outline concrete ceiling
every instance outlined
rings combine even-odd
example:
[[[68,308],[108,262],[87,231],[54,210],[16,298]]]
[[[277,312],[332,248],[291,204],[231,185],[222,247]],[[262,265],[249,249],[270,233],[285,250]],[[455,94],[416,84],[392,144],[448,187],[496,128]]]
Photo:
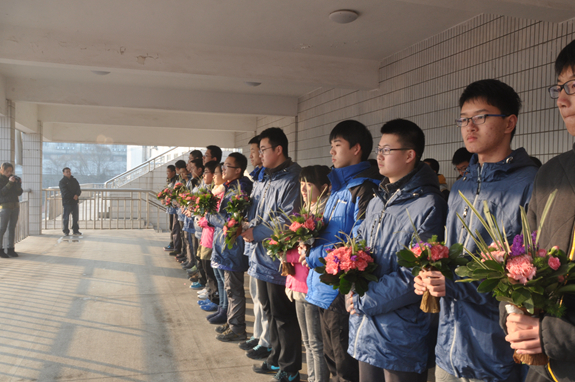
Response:
[[[66,134],[92,141],[94,134],[87,133],[91,128],[110,132],[109,141],[117,142],[128,138],[141,128],[140,141],[155,143],[167,129],[194,129],[200,131],[211,125],[222,134],[243,131],[261,115],[294,116],[297,112],[297,98],[319,87],[363,89],[377,89],[379,61],[387,56],[482,13],[491,13],[547,21],[558,22],[575,17],[575,3],[571,0],[540,1],[530,0],[332,0],[163,0],[51,0],[3,0],[0,15],[0,91],[24,110],[19,113],[19,127],[31,129],[35,116],[44,123],[46,139],[64,139]],[[361,15],[354,23],[343,25],[328,20],[329,13],[339,9],[353,9]],[[249,87],[245,81],[262,82],[259,87]],[[107,71],[108,75],[97,75],[92,71]]]

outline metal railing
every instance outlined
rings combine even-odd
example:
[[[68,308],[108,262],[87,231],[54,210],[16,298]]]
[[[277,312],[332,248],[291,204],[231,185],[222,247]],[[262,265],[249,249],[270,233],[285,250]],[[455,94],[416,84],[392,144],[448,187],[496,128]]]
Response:
[[[19,202],[20,208],[18,219],[15,230],[15,243],[17,243],[29,236],[29,200],[24,200]],[[7,241],[7,237],[5,237],[4,240],[5,244]],[[23,191],[28,193],[31,191]],[[6,236],[8,233],[6,231]]]
[[[168,216],[165,212],[166,208],[158,202],[154,191],[142,189],[117,189],[83,188],[79,201],[79,223],[80,229],[139,229],[152,228],[158,230],[166,230],[168,226]],[[44,207],[43,220],[43,229],[61,229],[63,209],[61,194],[58,188],[43,189],[43,203]]]
[[[146,174],[163,165],[189,152],[196,148],[188,147],[172,147],[167,151],[157,156],[152,158],[141,164],[105,182],[105,188],[118,188],[139,177]]]

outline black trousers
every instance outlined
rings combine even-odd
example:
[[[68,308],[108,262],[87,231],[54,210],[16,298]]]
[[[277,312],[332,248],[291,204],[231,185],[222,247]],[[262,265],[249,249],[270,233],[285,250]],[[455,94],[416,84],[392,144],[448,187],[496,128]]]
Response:
[[[188,256],[188,262],[193,266],[198,266],[198,264],[196,256],[198,245],[198,241],[193,232],[187,232],[188,248],[189,249]]]
[[[331,376],[330,382],[355,382],[359,381],[359,376],[358,361],[349,355],[347,351],[349,342],[349,314],[345,308],[345,296],[339,294],[327,310],[320,308],[320,315],[324,350],[324,354]]]
[[[244,284],[244,272],[224,271],[225,277],[225,288],[228,299],[227,319],[231,329],[236,333],[239,334],[245,333],[246,329],[245,317],[246,305],[246,298]]]
[[[270,342],[272,350],[267,360],[268,365],[279,366],[281,370],[292,374],[298,372],[302,366],[302,360],[301,333],[297,318],[294,302],[289,300],[285,292],[285,286],[266,282],[258,279],[257,284],[259,301],[268,320],[270,336]]]
[[[174,217],[174,222],[172,228],[172,238],[174,245],[174,251],[179,252],[183,251],[182,250],[182,233],[180,225],[178,220],[177,219],[177,215],[173,215]]]
[[[73,204],[63,204],[63,215],[62,219],[63,225],[63,233],[68,236],[69,232],[69,219],[70,213],[72,216],[72,227],[73,233],[79,232],[78,220],[79,218],[79,207],[77,202]]]
[[[201,260],[202,266],[205,272],[207,280],[205,285],[207,286],[208,290],[208,296],[209,300],[215,304],[219,304],[219,296],[217,282],[213,269],[211,266],[211,260]]]
[[[207,279],[207,275],[206,270],[204,264],[199,255],[199,250],[200,246],[199,241],[194,235],[195,242],[195,246],[196,250],[195,249],[196,264],[199,274],[198,282],[203,285],[207,285],[208,280]]]
[[[413,372],[405,372],[383,369],[360,361],[359,366],[360,382],[426,382],[427,380],[428,371],[427,370],[421,374]]]

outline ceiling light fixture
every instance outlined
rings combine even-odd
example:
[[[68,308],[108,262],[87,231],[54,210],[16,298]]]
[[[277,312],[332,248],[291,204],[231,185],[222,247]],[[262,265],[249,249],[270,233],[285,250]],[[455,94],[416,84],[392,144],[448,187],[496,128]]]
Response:
[[[104,76],[110,74],[110,73],[111,72],[107,71],[91,70],[92,73],[97,75]]]
[[[338,10],[331,13],[330,12],[329,19],[332,21],[341,24],[345,24],[350,23],[356,20],[359,16],[360,15],[356,12],[351,10]]]
[[[252,87],[256,87],[262,84],[260,83],[262,82],[247,81],[246,80],[245,84]]]

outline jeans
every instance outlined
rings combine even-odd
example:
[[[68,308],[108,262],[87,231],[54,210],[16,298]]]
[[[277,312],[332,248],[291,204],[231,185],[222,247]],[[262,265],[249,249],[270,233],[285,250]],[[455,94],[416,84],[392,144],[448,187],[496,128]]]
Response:
[[[235,334],[244,334],[246,330],[245,316],[246,306],[246,299],[244,285],[244,272],[224,271],[225,277],[225,282],[226,296],[228,301],[227,318],[227,322]]]
[[[269,326],[267,318],[263,311],[261,303],[259,302],[257,290],[257,279],[250,276],[250,282],[249,289],[251,297],[253,302],[254,322],[253,332],[254,338],[259,338],[258,345],[267,348],[271,347],[270,343],[269,334]]]
[[[14,248],[15,233],[15,229],[17,222],[19,214],[19,205],[14,208],[6,208],[0,209],[0,251],[3,247],[3,242],[4,234],[8,228],[8,244],[6,248]]]
[[[226,271],[217,268],[213,268],[214,273],[216,278],[219,297],[220,301],[219,300],[219,305],[223,310],[227,310],[228,304],[228,299],[226,294],[225,285],[225,277],[224,272]]]
[[[269,321],[270,341],[272,350],[266,361],[268,365],[279,366],[281,370],[291,374],[299,372],[302,365],[301,333],[297,320],[294,303],[289,300],[285,292],[285,285],[280,285],[258,280],[257,284],[259,300],[266,315]]]
[[[72,213],[72,229],[73,233],[79,232],[78,220],[79,216],[79,211],[78,202],[73,204],[63,204],[63,216],[62,220],[63,224],[63,232],[66,236],[70,232],[68,227],[69,225],[69,217]]]
[[[435,378],[436,382],[483,382],[482,380],[471,378],[459,378],[449,373],[436,365],[435,372]],[[516,367],[512,375],[504,382],[518,382],[523,380],[523,377],[519,374],[521,374],[521,369]],[[537,373],[534,374],[537,375]]]
[[[428,371],[427,370],[420,374],[413,372],[404,372],[384,369],[359,361],[359,368],[360,382],[426,382],[427,380]]]
[[[297,316],[306,352],[306,358],[308,374],[308,382],[329,382],[329,373],[323,353],[323,342],[320,321],[319,308],[316,306],[305,301],[296,300],[295,304]]]

